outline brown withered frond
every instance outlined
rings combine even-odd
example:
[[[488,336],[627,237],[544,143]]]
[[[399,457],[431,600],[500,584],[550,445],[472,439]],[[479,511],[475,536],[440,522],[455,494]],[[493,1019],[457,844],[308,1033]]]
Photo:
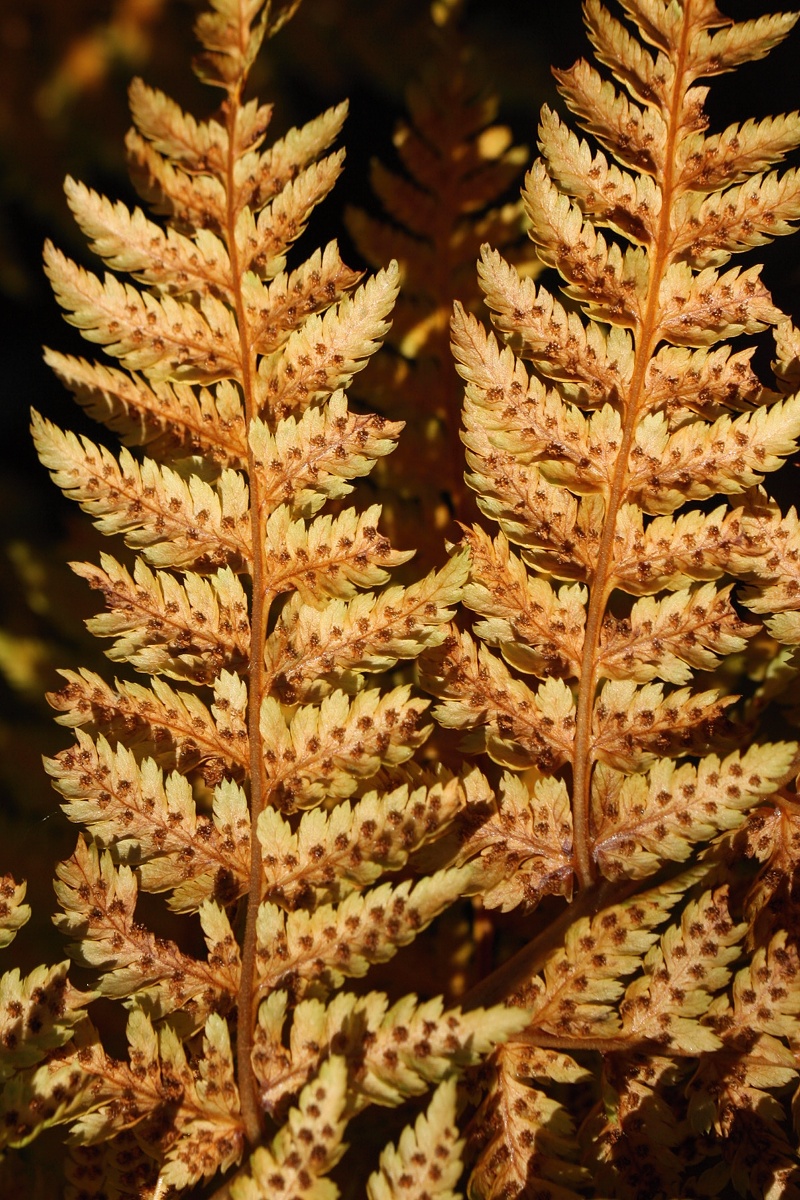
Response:
[[[407,426],[396,453],[378,465],[374,478],[386,494],[386,518],[399,538],[412,537],[424,562],[440,560],[442,534],[452,519],[471,520],[476,515],[474,501],[463,480],[463,451],[459,438],[461,394],[449,347],[449,322],[454,297],[471,309],[481,302],[474,274],[474,258],[485,240],[505,249],[515,263],[534,275],[542,269],[524,235],[524,214],[519,199],[509,199],[509,188],[517,183],[529,154],[525,146],[514,145],[509,127],[496,123],[499,100],[483,80],[478,56],[459,30],[459,4],[433,5],[427,59],[406,94],[407,117],[397,124],[393,140],[399,166],[391,169],[376,159],[371,164],[371,184],[386,218],[353,209],[347,215],[348,227],[361,253],[373,267],[395,258],[401,270],[401,289],[387,341],[397,354],[381,356],[370,368],[371,395],[386,417],[402,416]]]

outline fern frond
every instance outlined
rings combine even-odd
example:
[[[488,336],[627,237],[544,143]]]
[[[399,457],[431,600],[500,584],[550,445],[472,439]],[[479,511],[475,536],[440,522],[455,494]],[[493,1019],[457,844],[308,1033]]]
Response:
[[[48,243],[45,267],[67,321],[119,363],[112,367],[48,350],[46,359],[84,408],[126,443],[119,454],[33,415],[38,454],[62,491],[132,552],[73,567],[107,602],[89,624],[127,675],[113,684],[73,663],[50,700],[72,743],[45,762],[67,817],[80,828],[76,852],[57,868],[58,926],[88,984],[77,991],[63,962],[0,978],[0,1143],[23,1147],[46,1128],[63,1127],[66,1200],[171,1200],[195,1191],[219,1200],[330,1200],[365,1189],[371,1200],[454,1198],[459,1179],[472,1200],[750,1196],[762,1200],[797,1196],[800,843],[797,723],[800,522],[769,499],[764,483],[800,445],[800,334],[773,301],[760,267],[735,257],[794,231],[800,222],[797,113],[709,128],[706,79],[763,57],[793,29],[797,13],[730,22],[713,0],[584,0],[593,59],[556,75],[569,115],[543,109],[538,151],[517,203],[504,196],[523,159],[457,34],[460,0],[435,3],[436,63],[408,93],[409,118],[394,136],[399,168],[374,167],[373,185],[389,222],[355,213],[350,224],[376,275],[348,268],[333,237],[292,262],[292,249],[342,172],[343,103],[269,144],[272,109],[246,92],[258,50],[295,12],[300,0],[211,0],[198,19],[198,76],[218,91],[219,109],[200,120],[141,80],[131,86],[130,168],[147,212],[67,179],[67,205],[106,273],[94,274]],[[0,877],[0,945],[28,919],[23,885]],[[410,1103],[382,1157],[360,1164],[386,1109]],[[760,358],[747,336],[775,330],[775,383],[762,383]],[[410,525],[426,562],[414,577],[389,534]],[[114,1052],[113,1015],[125,1009],[129,1052]],[[462,531],[443,557],[433,544],[454,515]],[[392,460],[405,420],[416,438]],[[456,1080],[466,1071],[463,1140]],[[346,1166],[347,1139],[358,1144],[355,1174]],[[481,323],[481,291],[494,329]]]
[[[742,506],[663,519],[693,500],[754,489],[797,445],[796,398],[762,388],[750,366],[750,353],[706,346],[782,321],[759,277],[759,267],[721,272],[712,267],[765,236],[790,231],[794,210],[794,176],[754,175],[739,187],[701,187],[677,174],[685,163],[683,133],[696,137],[703,93],[686,82],[704,71],[676,38],[726,23],[687,4],[666,21],[658,6],[648,6],[643,27],[657,48],[655,57],[599,3],[591,0],[585,15],[599,57],[630,95],[628,99],[585,63],[558,76],[570,106],[622,167],[590,149],[547,109],[543,115],[542,152],[526,180],[525,199],[540,255],[558,270],[584,315],[571,314],[486,247],[479,275],[505,348],[457,306],[453,322],[454,353],[466,387],[464,412],[469,464],[481,507],[523,551],[510,570],[487,558],[488,539],[476,530],[466,536],[473,562],[467,601],[490,617],[473,626],[479,639],[497,648],[515,670],[555,673],[578,680],[574,737],[552,764],[542,760],[537,743],[520,739],[516,769],[535,764],[542,771],[571,760],[580,793],[607,754],[625,771],[640,771],[656,751],[685,753],[724,732],[722,710],[732,704],[720,692],[638,693],[630,687],[595,704],[596,688],[604,675],[628,686],[659,678],[682,687],[742,651],[759,626],[743,624],[729,601],[730,591],[707,581],[730,575],[751,579],[766,561],[759,548],[773,545],[777,519],[749,497]],[[555,611],[550,584],[529,577],[530,568],[589,585],[569,592],[571,609]],[[731,27],[737,47],[787,32],[793,21]],[[769,631],[793,644],[793,601],[770,589],[768,572],[763,590],[783,611]],[[767,124],[765,147],[774,134],[777,162],[798,132]],[[471,652],[487,680],[501,678],[500,661],[483,649]],[[738,222],[756,192],[764,204],[745,233]],[[438,695],[454,668],[437,666],[427,682]],[[675,162],[662,156],[669,122],[675,123]],[[692,225],[692,240],[709,235],[708,250],[691,250],[683,234]],[[587,855],[596,832],[577,824],[576,854],[585,835]],[[483,725],[474,700],[458,723]],[[510,696],[522,685],[512,672],[501,688]],[[631,606],[613,595],[616,590],[643,596]],[[529,601],[535,587],[540,608],[532,621]],[[792,353],[791,334],[783,333],[787,363]],[[730,136],[731,172],[736,169],[736,143]],[[788,576],[775,555],[775,579]],[[596,328],[598,319],[612,324],[608,334]],[[514,350],[533,361],[533,375]],[[597,232],[609,225],[617,241]],[[633,723],[624,704],[636,705]]]
[[[476,999],[510,994],[529,1014],[525,1032],[498,1051],[470,1132],[476,1160],[468,1191],[487,1200],[519,1195],[640,1197],[738,1193],[774,1197],[792,1193],[796,1164],[784,1099],[796,1076],[788,1040],[795,1023],[797,896],[796,744],[779,741],[784,717],[763,726],[776,740],[762,743],[757,723],[792,675],[800,639],[797,516],[783,515],[759,485],[797,451],[800,337],[773,302],[757,266],[728,265],[732,257],[793,231],[800,216],[795,168],[775,169],[800,142],[797,113],[708,132],[703,79],[765,55],[797,23],[796,13],[732,23],[711,0],[621,0],[626,22],[597,0],[585,0],[584,14],[597,65],[581,62],[555,76],[582,133],[546,107],[540,123],[540,156],[527,175],[522,197],[539,257],[559,274],[566,302],[532,281],[489,245],[483,247],[477,272],[497,336],[458,303],[451,324],[455,364],[465,384],[463,414],[469,483],[484,517],[500,526],[498,537],[476,524],[461,535],[471,563],[463,600],[472,617],[422,658],[422,682],[442,702],[432,711],[441,724],[467,731],[463,752],[486,755],[510,769],[462,772],[467,801],[434,862],[468,866],[483,906],[531,911],[551,894],[570,899],[561,911],[546,902],[523,947],[475,989]],[[751,346],[734,351],[732,338],[776,329],[776,386],[762,385]],[[560,1065],[532,1070],[524,1057],[549,1054]],[[590,1053],[602,1055],[603,1068],[584,1077]],[[699,854],[702,862],[677,875],[674,865]]]
[[[520,1031],[525,1023],[524,1011],[498,1005],[489,1009],[477,1008],[467,1012],[457,1008],[446,1009],[440,997],[421,1003],[411,994],[390,1007],[386,996],[375,991],[360,997],[351,992],[339,992],[326,1007],[319,999],[303,1000],[295,1007],[288,1052],[281,1042],[281,1033],[286,1017],[286,992],[275,992],[261,1005],[254,1054],[255,1069],[261,1083],[263,1100],[268,1111],[279,1112],[283,1100],[297,1091],[333,1048],[347,1060],[352,1082],[349,1106],[354,1113],[371,1103],[394,1107],[410,1097],[423,1094],[431,1084],[438,1084],[453,1072],[478,1062],[492,1044]]]
[[[110,555],[101,555],[102,568],[88,563],[73,564],[74,571],[103,593],[110,611],[90,619],[86,626],[99,636],[118,638],[108,655],[117,661],[128,661],[144,672],[202,683],[212,683],[221,670],[244,671],[249,655],[249,627],[246,596],[238,578],[227,568],[206,577],[190,574],[183,585],[167,572],[152,573],[140,557],[136,562],[133,576]]]
[[[121,361],[127,372],[52,353],[47,358],[85,406],[146,456],[112,453],[35,417],[37,448],[58,484],[93,516],[102,533],[121,534],[138,553],[131,568],[109,555],[74,570],[105,595],[108,611],[88,622],[93,633],[114,639],[109,656],[155,678],[147,685],[122,680],[113,689],[90,671],[69,671],[53,702],[77,743],[47,763],[68,815],[92,834],[59,869],[60,927],[78,939],[74,954],[97,975],[97,993],[132,1006],[133,1065],[115,1063],[91,1037],[64,1055],[78,1065],[73,1100],[47,1113],[47,1124],[79,1119],[74,1137],[126,1145],[129,1129],[157,1173],[135,1158],[138,1186],[182,1191],[240,1161],[243,1129],[253,1156],[228,1186],[228,1195],[276,1193],[275,1168],[295,1170],[291,1114],[268,1152],[262,1142],[263,1106],[252,1052],[257,1005],[290,981],[296,1005],[305,991],[336,990],[409,942],[467,890],[474,869],[455,865],[416,879],[410,855],[444,835],[464,800],[458,779],[444,772],[402,771],[432,731],[407,681],[379,677],[444,640],[463,589],[467,560],[460,554],[416,584],[386,588],[390,570],[410,559],[379,532],[380,507],[320,509],[343,498],[394,446],[402,424],[349,407],[344,392],[386,335],[400,280],[396,263],[364,281],[344,264],[334,241],[289,272],[285,255],[341,172],[343,152],[328,149],[346,114],[344,104],[265,147],[271,108],[241,97],[256,51],[298,6],[216,0],[196,24],[203,48],[197,71],[227,95],[217,116],[199,122],[159,91],[134,82],[129,156],[139,192],[169,219],[166,226],[69,179],[66,194],[79,225],[110,270],[102,281],[48,246],[46,269],[71,323]],[[208,948],[207,961],[135,921],[138,891],[167,892],[173,914],[197,914]],[[453,1069],[445,1051],[434,1068],[417,1067],[403,1094],[416,1094]],[[521,1021],[498,1012],[481,1044],[487,1046]],[[111,1148],[98,1168],[108,1188],[117,1187],[118,1155]],[[25,1104],[35,1108],[43,1081],[19,1079]],[[319,1061],[292,1068],[297,1090],[311,1073],[330,1070]],[[475,161],[475,192],[488,198],[492,180]],[[230,906],[245,895],[243,925],[231,925]],[[227,1045],[229,1016],[237,1022],[236,1064]],[[187,681],[206,693],[176,690],[158,676]],[[408,871],[395,886],[379,882],[385,870]],[[461,1067],[479,1051],[449,1057]]]
[[[458,389],[449,364],[447,324],[454,296],[472,310],[478,299],[471,265],[482,241],[489,237],[529,272],[541,269],[524,245],[522,209],[518,200],[506,200],[507,189],[523,167],[527,150],[513,143],[511,130],[497,122],[498,99],[484,81],[478,56],[463,34],[454,8],[443,28],[437,28],[435,12],[418,74],[406,91],[407,116],[397,124],[393,138],[400,169],[372,161],[371,185],[383,211],[378,217],[361,210],[347,212],[347,224],[362,255],[375,267],[394,257],[400,264],[403,285],[389,338],[398,355],[375,364],[371,376],[383,413],[407,419],[407,429],[396,456],[381,465],[378,476],[386,493],[387,517],[400,540],[414,540],[425,563],[437,561],[439,551],[434,538],[443,531],[450,510],[462,521],[470,515],[471,499],[463,488],[461,454],[458,438]],[[430,530],[420,546],[420,525]]]

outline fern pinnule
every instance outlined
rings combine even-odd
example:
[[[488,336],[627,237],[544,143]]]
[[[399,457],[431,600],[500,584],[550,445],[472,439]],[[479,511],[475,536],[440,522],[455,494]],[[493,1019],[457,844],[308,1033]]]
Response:
[[[26,891],[26,883],[18,883],[11,875],[4,875],[0,883],[0,949],[9,945],[16,935],[17,931],[30,919],[30,906],[24,902]]]

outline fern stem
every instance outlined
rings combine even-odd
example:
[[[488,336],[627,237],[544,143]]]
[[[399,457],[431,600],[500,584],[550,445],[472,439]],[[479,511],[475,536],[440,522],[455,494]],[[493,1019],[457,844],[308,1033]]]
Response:
[[[251,630],[249,669],[248,719],[251,841],[250,875],[245,928],[242,944],[236,1046],[237,1077],[242,1118],[247,1138],[252,1146],[262,1141],[264,1115],[258,1098],[257,1085],[252,1064],[258,912],[261,900],[262,874],[261,851],[257,833],[258,818],[264,807],[267,788],[260,733],[260,715],[264,693],[264,647],[271,597],[267,594],[264,573],[264,505],[261,497],[260,476],[248,438],[248,469],[252,548],[252,596],[250,620]],[[237,323],[241,343],[243,395],[246,429],[258,413],[255,382],[256,354],[250,339],[249,323],[241,288],[241,270],[236,239],[237,212],[235,203],[236,125],[245,79],[229,92],[225,108],[228,136],[226,237],[234,291]]]
[[[665,168],[661,186],[661,203],[656,238],[651,252],[645,313],[639,327],[633,329],[634,349],[634,369],[624,410],[622,436],[606,507],[595,572],[591,582],[580,674],[581,685],[577,702],[572,801],[576,873],[582,887],[588,887],[595,877],[591,854],[591,828],[590,795],[593,761],[590,754],[594,705],[598,682],[597,657],[602,626],[610,593],[613,589],[614,539],[619,509],[625,498],[630,453],[639,421],[647,368],[660,336],[658,317],[660,284],[671,262],[670,243],[670,224],[675,183],[674,168],[682,102],[685,94],[684,77],[693,0],[685,0],[679,46],[675,58],[674,86],[670,102],[664,158]]]
[[[631,1052],[634,1047],[637,1054],[644,1052],[643,1047],[648,1043],[632,1034],[611,1035],[607,1037],[572,1037],[560,1034],[552,1035],[537,1031],[530,1036],[530,1044],[545,1049],[553,1049],[566,1054],[577,1051],[591,1051],[602,1054]],[[669,1058],[697,1058],[697,1049],[691,1046],[684,1046],[676,1039],[669,1043]],[[648,1053],[660,1054],[664,1048],[654,1041],[649,1044]]]

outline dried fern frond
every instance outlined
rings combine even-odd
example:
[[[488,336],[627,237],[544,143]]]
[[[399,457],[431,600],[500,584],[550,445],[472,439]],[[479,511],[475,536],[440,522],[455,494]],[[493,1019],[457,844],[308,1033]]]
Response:
[[[542,112],[538,158],[527,176],[522,198],[539,257],[561,277],[562,298],[522,274],[491,245],[482,247],[478,274],[495,331],[458,303],[452,321],[453,353],[465,386],[463,413],[469,483],[498,536],[476,525],[461,535],[471,563],[463,603],[473,613],[422,659],[422,682],[440,701],[433,716],[465,734],[463,751],[493,759],[470,777],[468,801],[436,865],[472,866],[474,889],[490,907],[531,911],[555,893],[572,904],[528,925],[528,945],[473,992],[476,1002],[513,992],[531,1015],[523,1035],[498,1051],[469,1138],[475,1157],[468,1194],[491,1200],[512,1196],[647,1195],[794,1195],[797,1163],[784,1101],[795,1080],[796,858],[793,781],[800,754],[763,716],[770,697],[797,668],[800,545],[796,513],[782,514],[760,485],[796,451],[800,434],[800,337],[769,296],[758,266],[731,265],[731,258],[794,231],[800,216],[796,169],[775,169],[800,142],[798,113],[710,132],[702,80],[767,54],[796,24],[796,13],[733,23],[709,0],[622,0],[623,21],[597,0],[585,0],[584,16],[600,69],[583,60],[555,77],[582,134],[549,107]],[[763,385],[752,366],[753,347],[734,350],[733,339],[770,329],[778,341],[776,386]],[[754,690],[740,666],[757,638],[765,656],[786,646],[756,701],[739,705],[736,689]],[[602,1075],[584,1073],[588,1050],[603,1055]],[[689,862],[683,877],[667,864]]]
[[[568,313],[548,291],[519,274],[488,245],[481,253],[480,281],[505,346],[459,306],[453,321],[454,353],[466,385],[464,420],[470,480],[484,513],[498,521],[503,532],[493,543],[480,528],[465,534],[472,564],[464,602],[478,615],[473,634],[505,658],[461,639],[459,671],[451,654],[426,658],[428,686],[446,700],[439,717],[480,734],[492,755],[506,762],[495,729],[513,734],[519,766],[571,764],[576,876],[586,886],[600,870],[596,799],[605,761],[638,779],[660,749],[710,750],[732,697],[701,693],[692,681],[741,650],[761,626],[742,622],[725,579],[759,580],[741,599],[756,613],[780,611],[768,627],[775,637],[791,642],[794,517],[781,518],[756,498],[755,487],[794,451],[800,431],[799,398],[761,387],[748,366],[750,353],[704,347],[771,325],[779,327],[788,360],[790,337],[755,268],[717,270],[734,254],[792,230],[800,215],[792,169],[778,176],[764,171],[800,141],[794,117],[749,130],[745,148],[763,154],[751,166],[738,163],[738,140],[713,138],[714,180],[688,168],[706,153],[701,89],[693,81],[763,53],[788,32],[794,18],[764,18],[757,26],[729,24],[711,4],[689,2],[655,22],[661,6],[626,6],[640,36],[658,46],[655,56],[603,6],[594,0],[585,7],[590,35],[620,90],[585,63],[556,74],[568,106],[612,155],[595,152],[547,108],[540,129],[542,156],[530,171],[523,196],[539,255],[560,272],[575,310]],[[792,754],[754,747],[751,775],[763,769],[775,785],[790,777]],[[745,497],[713,512],[681,507],[719,494]],[[555,699],[553,674],[571,684],[572,701]],[[522,734],[525,712],[547,715],[535,733]],[[752,217],[747,237],[739,236],[742,205]],[[625,845],[625,818],[617,822],[617,845]],[[532,687],[516,677],[519,671],[543,681]],[[485,684],[477,691],[471,677],[478,665]],[[679,391],[690,383],[701,404]],[[557,587],[558,579],[576,580],[583,586]]]
[[[200,121],[139,80],[130,89],[135,129],[127,139],[134,180],[154,218],[67,179],[67,203],[106,273],[97,276],[47,243],[45,268],[67,320],[119,362],[119,368],[48,350],[46,359],[84,407],[127,444],[119,454],[33,414],[35,447],[55,482],[108,535],[123,537],[132,554],[71,565],[106,601],[106,611],[86,622],[124,674],[113,686],[89,669],[63,671],[64,686],[50,698],[74,743],[46,762],[68,818],[82,828],[74,854],[56,868],[57,924],[93,989],[79,992],[68,980],[66,964],[2,976],[0,1034],[5,1051],[0,1112],[3,1145],[23,1146],[47,1126],[70,1125],[68,1190],[76,1200],[89,1177],[95,1195],[178,1196],[232,1170],[221,1187],[233,1199],[338,1195],[328,1175],[344,1152],[345,1125],[369,1103],[397,1105],[468,1066],[525,1021],[502,1004],[466,1016],[435,1000],[370,1001],[365,1012],[375,1027],[373,1081],[368,1082],[355,1035],[347,1052],[314,1052],[305,1041],[279,1056],[284,1078],[261,1055],[278,1012],[299,1030],[307,1004],[332,1007],[331,1039],[361,1002],[344,984],[393,957],[469,889],[470,865],[423,872],[412,856],[444,836],[465,799],[457,776],[403,769],[432,731],[424,700],[392,670],[443,642],[464,588],[465,555],[405,587],[391,584],[391,571],[414,554],[394,549],[380,527],[380,505],[344,507],[341,500],[394,448],[403,424],[352,406],[344,394],[388,333],[400,275],[395,262],[366,279],[345,265],[334,241],[289,270],[288,253],[342,170],[343,152],[330,149],[346,115],[343,104],[266,146],[271,108],[243,96],[259,48],[297,9],[298,1],[214,0],[195,25],[202,49],[195,69],[224,96],[218,112]],[[0,939],[6,944],[27,918],[23,887],[8,877],[0,917]],[[110,1054],[100,1001],[128,1008],[128,1058]],[[142,893],[168,893],[168,912],[141,906]],[[401,1059],[393,1049],[404,1021],[414,1035]],[[460,1168],[454,1135],[452,1182]],[[280,1128],[268,1128],[279,1103]]]

